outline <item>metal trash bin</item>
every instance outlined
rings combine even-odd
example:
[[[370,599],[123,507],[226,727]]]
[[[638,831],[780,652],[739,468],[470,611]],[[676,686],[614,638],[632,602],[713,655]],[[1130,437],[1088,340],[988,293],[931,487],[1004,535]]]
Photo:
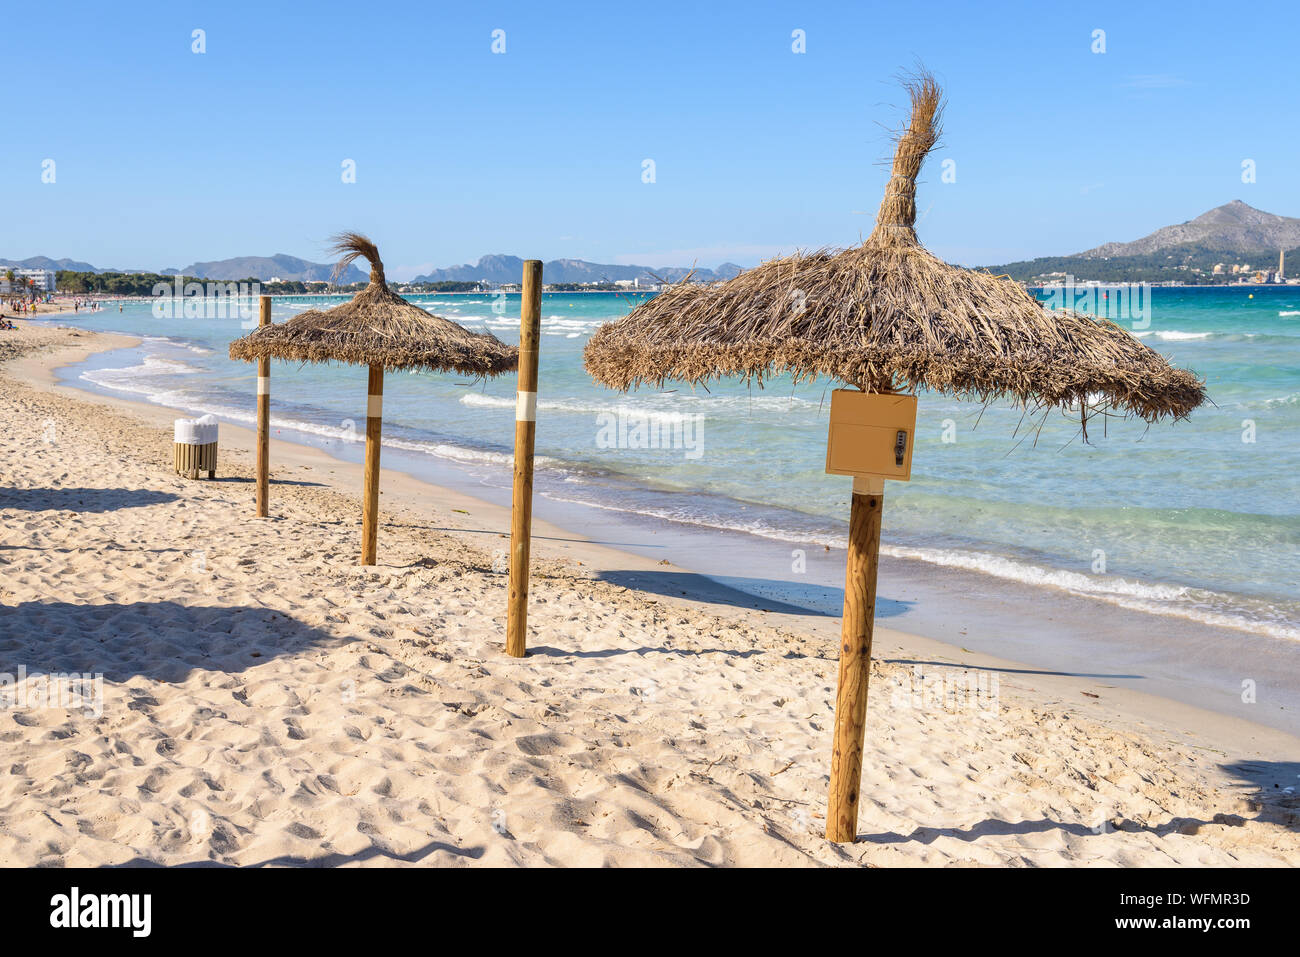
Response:
[[[195,420],[177,419],[174,423],[174,468],[177,473],[197,480],[200,471],[207,471],[209,479],[214,479],[217,461],[218,437],[218,425],[214,416],[206,415]]]

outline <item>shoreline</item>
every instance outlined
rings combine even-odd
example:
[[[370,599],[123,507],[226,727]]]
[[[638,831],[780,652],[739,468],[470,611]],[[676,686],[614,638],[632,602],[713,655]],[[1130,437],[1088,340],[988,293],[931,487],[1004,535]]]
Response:
[[[897,664],[928,659],[1034,677],[1038,683],[1025,688],[1052,696],[1057,704],[1107,688],[1119,700],[1096,706],[1097,717],[1115,711],[1173,732],[1182,727],[1218,751],[1241,747],[1243,741],[1255,742],[1273,757],[1300,752],[1300,734],[1164,695],[1116,686],[1113,662],[1107,662],[1099,671],[1081,660],[1073,673],[1054,674],[1052,669],[1011,656],[978,653],[955,642],[882,625],[877,618],[876,651],[891,649],[886,660]],[[728,607],[739,613],[762,614],[765,621],[803,630],[834,643],[838,637],[839,615],[793,606],[778,595],[763,596],[731,587],[696,568],[686,569],[661,557],[663,544],[631,540],[623,526],[597,540],[539,517],[534,507],[533,555],[545,559],[573,560],[603,573],[617,573],[620,579],[650,595],[660,594],[698,608]],[[436,484],[386,464],[381,469],[381,522],[385,505],[395,502],[404,509],[429,510],[451,515],[444,530],[483,543],[509,535],[510,506]],[[59,382],[57,372],[96,353],[137,346],[142,341],[133,336],[78,330],[97,341],[60,357],[22,360],[14,366],[40,388],[128,412],[169,432],[173,419],[193,414],[140,400],[105,395]],[[271,442],[272,486],[277,468],[326,472],[328,487],[361,500],[361,463],[338,458],[318,446],[275,436],[282,430],[273,428]],[[252,468],[255,430],[222,420],[220,458]],[[385,446],[384,461],[390,463],[401,454]],[[458,519],[463,512],[482,520],[474,523]],[[1086,606],[1094,602],[1080,597],[1071,602]],[[1076,710],[1088,710],[1085,703],[1071,705]],[[958,637],[969,642],[965,626]]]
[[[105,713],[93,729],[55,709],[21,717],[0,711],[12,771],[0,792],[0,863],[467,864],[1003,865],[1288,864],[1300,848],[1293,794],[1295,737],[1123,688],[1096,694],[1096,678],[1052,674],[881,627],[877,633],[858,844],[839,846],[821,839],[838,620],[755,608],[754,598],[670,566],[690,595],[639,587],[637,579],[666,573],[660,563],[535,522],[528,658],[503,656],[504,578],[490,567],[506,526],[506,510],[386,469],[381,484],[380,566],[358,567],[360,466],[272,438],[271,518],[252,518],[250,431],[223,423],[217,481],[184,481],[170,471],[170,410],[57,385],[53,369],[99,349],[121,347],[128,337],[40,329],[46,349],[7,361],[0,382],[15,410],[13,431],[0,440],[19,471],[0,487],[0,509],[17,511],[0,549],[2,596],[17,630],[0,640],[2,658],[85,668],[87,659],[105,662]],[[896,697],[916,666],[934,675],[979,677],[994,707],[979,713]],[[39,428],[54,417],[59,445],[42,445]],[[70,769],[67,747],[87,756]]]
[[[1300,657],[1293,641],[1177,614],[1142,610],[1119,601],[895,553],[892,544],[883,550],[876,625],[962,647],[1033,670],[1083,675],[1094,683],[1087,693],[1136,692],[1279,730],[1293,736],[1300,735]],[[790,581],[790,543],[745,532],[693,525],[611,510],[538,492],[533,514],[549,521],[557,536],[575,538],[564,530],[582,529],[584,537],[610,543],[642,560],[634,583],[638,590],[713,595],[720,587],[746,607],[788,612],[786,618],[829,635],[835,631],[842,602],[843,548],[807,550],[807,569],[798,582]],[[471,503],[489,503],[499,516],[509,513],[509,483],[484,481],[460,464],[385,445],[385,471],[405,475],[443,493],[455,491]],[[286,427],[273,429],[273,436],[359,469],[360,446],[341,446]],[[144,400],[126,399],[64,382],[64,386],[100,402],[127,402],[143,409],[163,409]],[[1242,694],[1242,682],[1249,679],[1261,687],[1254,700]],[[736,555],[744,555],[744,578],[737,578]],[[250,427],[223,419],[224,429]],[[173,410],[187,418],[193,411]]]

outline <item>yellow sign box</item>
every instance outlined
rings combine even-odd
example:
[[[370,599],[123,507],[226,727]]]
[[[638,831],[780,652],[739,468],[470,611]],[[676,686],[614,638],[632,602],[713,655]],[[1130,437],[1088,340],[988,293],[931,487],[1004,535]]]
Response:
[[[826,468],[827,473],[865,477],[870,476],[902,481],[909,481],[914,440],[917,402],[915,395],[866,393],[853,390],[833,390],[832,394]]]

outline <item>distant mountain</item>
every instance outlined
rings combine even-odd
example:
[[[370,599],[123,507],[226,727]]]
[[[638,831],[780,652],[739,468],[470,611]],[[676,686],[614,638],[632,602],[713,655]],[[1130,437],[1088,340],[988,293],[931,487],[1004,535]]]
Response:
[[[274,278],[292,281],[332,281],[334,267],[330,264],[315,263],[285,254],[279,254],[269,257],[238,257],[215,261],[193,263],[181,269],[170,267],[159,270],[162,275],[181,275],[221,281],[235,281],[253,278],[264,281]],[[649,283],[659,280],[676,281],[693,271],[686,267],[659,268],[631,265],[599,264],[576,259],[559,259],[544,263],[544,278],[547,283],[588,283],[638,279]],[[415,278],[412,282],[481,281],[497,284],[520,282],[524,261],[518,257],[498,254],[481,257],[477,264],[467,264],[439,269]],[[20,261],[0,259],[0,268],[36,268],[96,273],[151,270],[104,269],[84,262],[39,256]],[[733,263],[725,263],[714,269],[696,268],[693,276],[702,282],[733,278],[743,270]],[[338,280],[344,284],[368,281],[368,274],[351,264]]]
[[[1300,218],[1287,217],[1258,210],[1237,199],[1181,224],[1163,227],[1140,239],[1129,242],[1110,242],[1078,254],[1034,259],[987,267],[991,272],[1025,282],[1062,278],[1067,275],[1082,281],[1124,282],[1220,282],[1232,280],[1230,267],[1220,274],[1212,272],[1218,264],[1249,266],[1256,271],[1276,268],[1280,250],[1287,250],[1288,274],[1300,274],[1300,261],[1296,258],[1300,241]]]
[[[274,278],[296,281],[330,281],[333,277],[333,265],[315,263],[285,254],[278,254],[270,257],[238,257],[217,261],[194,263],[182,269],[171,268],[163,270],[163,274],[178,274],[227,281],[253,278],[264,281]],[[350,264],[338,279],[343,284],[368,281],[368,274]]]
[[[1192,244],[1234,253],[1251,253],[1300,246],[1300,218],[1286,217],[1258,210],[1239,200],[1234,200],[1182,224],[1163,227],[1143,238],[1128,243],[1110,242],[1079,254],[1088,258],[1108,258],[1145,255],[1175,246]]]
[[[20,261],[0,259],[0,268],[18,268],[41,269],[57,271],[64,270],[83,272],[99,272],[103,271],[87,263],[66,259],[55,260],[44,256],[36,256]]]
[[[685,267],[658,268],[632,265],[600,264],[576,259],[556,259],[543,264],[543,278],[546,283],[589,283],[639,279],[653,283],[659,279],[677,281],[693,270]],[[427,274],[416,277],[412,282],[483,281],[494,284],[517,283],[521,280],[524,261],[518,257],[501,254],[482,256],[476,265],[466,264],[434,270]],[[695,278],[704,281],[732,278],[743,270],[733,263],[724,263],[714,270],[699,268],[694,270]]]
[[[158,271],[162,275],[180,275],[214,280],[233,281],[253,278],[264,281],[274,278],[297,281],[330,281],[333,277],[333,265],[315,263],[285,254],[280,254],[270,257],[239,257],[217,261],[194,263],[182,269],[171,267]],[[0,259],[0,268],[33,268],[102,274],[106,272],[152,272],[147,269],[129,270],[97,267],[91,264],[64,258],[56,260],[42,255],[19,261]],[[355,266],[349,266],[339,278],[345,284],[368,281],[368,275]]]

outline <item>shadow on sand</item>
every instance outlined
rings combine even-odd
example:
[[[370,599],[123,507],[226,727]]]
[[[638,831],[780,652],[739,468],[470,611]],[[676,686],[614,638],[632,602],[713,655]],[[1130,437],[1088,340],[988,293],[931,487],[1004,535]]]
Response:
[[[52,510],[91,513],[109,512],[127,508],[144,507],[176,501],[180,497],[173,493],[148,489],[94,488],[44,488],[22,489],[0,487],[0,509],[10,508],[35,512]]]
[[[720,648],[702,649],[685,649],[660,646],[617,649],[576,650],[557,648],[549,646],[534,646],[527,649],[527,654],[558,658],[597,659],[628,655],[642,656],[656,654],[705,657],[714,655],[738,658],[748,658],[763,654],[762,650],[754,649],[740,651]]]
[[[1245,799],[1258,809],[1255,818],[1295,830],[1300,830],[1300,761],[1239,761],[1221,766],[1238,784],[1252,791]]]
[[[665,549],[664,545],[639,541],[620,541],[544,535],[534,532],[531,537],[531,541],[542,541],[602,546],[614,548],[630,548]],[[433,531],[461,534],[474,534],[492,538],[502,538],[501,530],[479,528],[467,528],[447,526],[433,526]]]
[[[685,597],[740,608],[802,617],[839,618],[843,605],[843,590],[839,588],[796,584],[779,580],[727,576],[712,577],[696,573],[675,571],[611,570],[598,574],[599,579],[634,590],[672,597]],[[913,602],[877,597],[875,616],[877,620],[902,615],[910,609]]]
[[[0,633],[0,658],[10,671],[22,663],[29,673],[102,673],[105,680],[120,683],[139,676],[165,682],[182,682],[194,671],[237,673],[282,655],[292,655],[311,648],[333,647],[352,640],[304,624],[271,609],[253,606],[193,606],[170,602],[79,604],[60,602],[24,602],[3,611],[5,627]]]
[[[1174,834],[1195,834],[1204,826],[1239,827],[1251,822],[1275,825],[1293,831],[1300,830],[1300,762],[1284,761],[1247,761],[1221,765],[1222,769],[1254,793],[1245,795],[1239,811],[1231,813],[1219,813],[1208,819],[1192,817],[1175,817],[1158,824],[1145,824],[1125,818],[1112,817],[1091,822],[1070,822],[1041,819],[1013,822],[990,818],[967,827],[949,828],[919,827],[906,834],[887,832],[858,835],[857,841],[883,845],[916,843],[929,844],[942,837],[969,842],[990,837],[1020,836],[1056,832],[1078,837],[1102,836],[1107,832],[1147,833],[1161,838]]]
[[[788,593],[799,588],[787,582],[763,579],[728,578],[723,581],[697,573],[674,571],[632,570],[609,570],[597,574],[596,579],[644,593],[677,598],[683,597],[736,608],[803,617],[838,618],[843,590],[811,586],[805,591],[825,595],[827,601],[837,608],[833,613],[761,596],[764,591]],[[530,646],[527,653],[553,657],[587,659],[656,654],[746,658],[767,653],[760,649],[737,650],[721,648],[689,649],[649,646],[582,650],[557,648],[550,646]],[[877,603],[876,619],[905,613],[912,603],[881,598]],[[803,657],[795,652],[786,652],[786,657]]]
[[[908,666],[931,667],[1012,674],[1035,675],[1117,680],[1122,679],[1140,680],[1147,676],[1136,674],[1114,673],[1095,673],[985,666],[962,662],[906,658],[880,658],[884,662]]]
[[[451,857],[473,861],[482,858],[486,850],[483,846],[461,848],[444,842],[434,841],[404,855],[376,845],[372,845],[354,854],[326,853],[316,857],[285,855],[246,865],[234,865],[216,861],[196,861],[173,865],[164,865],[146,858],[135,858],[115,866],[121,868],[218,868],[313,867],[328,868],[378,860],[386,864],[417,864],[441,850]]]
[[[312,481],[271,478],[268,483],[272,486],[326,487],[325,483]],[[255,478],[251,476],[223,476],[219,475],[213,479],[202,478],[198,481],[217,483],[254,484]]]

